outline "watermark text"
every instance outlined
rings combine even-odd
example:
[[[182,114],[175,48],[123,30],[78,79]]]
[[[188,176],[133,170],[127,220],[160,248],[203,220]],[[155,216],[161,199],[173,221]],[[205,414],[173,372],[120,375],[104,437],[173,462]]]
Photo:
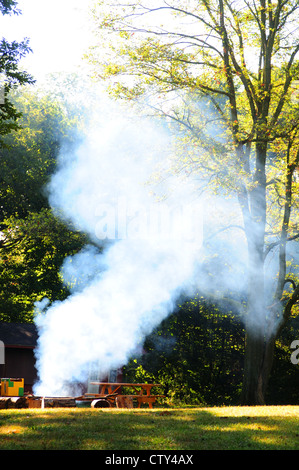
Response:
[[[172,206],[165,203],[160,203],[147,205],[139,204],[131,204],[124,198],[119,198],[115,204],[100,204],[95,213],[97,220],[95,231],[96,237],[101,240],[110,239],[110,240],[121,239],[144,239],[202,241],[202,211],[200,205],[180,205]]]
[[[290,348],[294,350],[291,355],[291,363],[295,365],[297,365],[299,362],[299,340],[294,340],[291,344]]]
[[[5,346],[3,341],[0,341],[0,364],[5,364]]]

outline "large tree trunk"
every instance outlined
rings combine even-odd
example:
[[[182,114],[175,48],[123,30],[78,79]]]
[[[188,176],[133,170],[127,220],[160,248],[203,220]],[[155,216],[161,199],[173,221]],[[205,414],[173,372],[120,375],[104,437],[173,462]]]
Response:
[[[294,171],[299,161],[299,150],[296,156],[296,160],[290,163],[289,153],[291,146],[290,141],[287,152],[287,170],[285,192],[285,204],[280,239],[280,244],[277,286],[276,291],[273,295],[273,307],[267,309],[264,300],[265,295],[264,262],[264,232],[266,212],[266,195],[265,190],[266,184],[264,170],[266,151],[266,144],[257,144],[257,168],[255,179],[257,184],[251,195],[251,215],[247,207],[247,217],[245,226],[248,244],[249,264],[249,280],[248,307],[246,327],[245,357],[242,405],[260,405],[265,404],[265,396],[273,361],[275,342],[276,338],[290,317],[292,308],[299,300],[299,286],[292,280],[286,278],[286,246],[292,203],[292,184]],[[286,281],[291,282],[295,291],[283,307],[282,301],[283,292]]]
[[[277,331],[271,321],[274,310],[267,308],[265,301],[265,288],[263,262],[261,250],[257,250],[251,245],[250,259],[251,258],[249,278],[249,286],[246,325],[244,374],[242,400],[242,405],[264,405],[266,392],[273,361],[275,341]]]
[[[246,333],[245,353],[244,374],[242,395],[241,402],[242,405],[265,405],[263,389],[262,372],[264,350],[264,339],[261,334],[256,334],[250,328]]]
[[[266,217],[266,187],[265,164],[267,148],[267,143],[257,143],[256,148],[256,169],[254,179],[254,186],[250,194],[250,216],[248,213],[246,218],[245,228],[248,246],[248,293],[246,327],[245,350],[244,376],[242,397],[241,401],[243,405],[265,405],[265,395],[273,358],[275,339],[268,327],[267,311],[265,301],[264,256],[264,244]]]
[[[264,290],[264,274],[262,261],[257,254],[251,251],[250,256],[251,258],[249,278],[249,286],[246,325],[244,374],[242,400],[242,405],[265,405],[265,394],[272,363],[274,339],[268,330],[267,319]]]
[[[241,401],[241,405],[265,405],[265,396],[273,361],[275,338],[273,335],[267,339],[261,332],[256,333],[250,328],[246,333],[245,359],[244,370],[244,374],[243,387]]]

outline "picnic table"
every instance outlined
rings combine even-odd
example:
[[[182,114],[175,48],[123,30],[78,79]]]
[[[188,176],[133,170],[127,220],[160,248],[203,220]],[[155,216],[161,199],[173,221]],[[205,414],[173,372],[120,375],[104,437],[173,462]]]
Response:
[[[99,386],[99,394],[92,394],[92,396],[101,399],[107,399],[119,405],[119,406],[127,400],[132,403],[135,398],[137,401],[138,406],[140,409],[142,403],[147,403],[151,409],[152,407],[158,397],[164,397],[164,395],[151,394],[151,388],[156,387],[162,386],[159,384],[137,383],[126,383],[104,382],[94,382],[94,381],[90,384]],[[132,393],[127,393],[128,389],[132,389]],[[124,392],[125,387],[127,390]]]

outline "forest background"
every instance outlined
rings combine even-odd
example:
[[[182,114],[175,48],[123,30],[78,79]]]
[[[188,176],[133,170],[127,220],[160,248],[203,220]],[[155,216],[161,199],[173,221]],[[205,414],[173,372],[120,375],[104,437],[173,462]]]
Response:
[[[64,283],[61,267],[65,258],[78,252],[89,241],[87,235],[66,224],[53,213],[44,188],[55,171],[61,147],[71,152],[84,130],[86,110],[91,103],[71,99],[80,95],[85,85],[80,76],[72,74],[52,76],[42,88],[33,83],[33,78],[25,73],[15,73],[21,56],[30,52],[28,42],[13,45],[8,52],[8,45],[2,42],[2,69],[11,80],[7,84],[7,99],[2,107],[1,122],[1,187],[0,191],[1,253],[0,295],[1,321],[20,322],[33,322],[35,303],[46,297],[52,302],[67,299],[72,288]],[[162,384],[170,400],[193,404],[237,404],[240,399],[243,381],[246,328],[233,301],[214,302],[212,297],[207,299],[200,291],[191,299],[180,299],[173,313],[167,318],[146,338],[142,356],[132,357],[124,369],[128,380],[151,380]],[[296,404],[298,400],[298,367],[291,362],[291,344],[298,335],[298,315],[295,307],[286,325],[275,339],[274,361],[267,389],[266,402],[270,404]],[[271,217],[272,229],[277,208],[293,208],[296,212],[298,200],[298,188],[294,163],[287,160],[290,148],[297,156],[297,116],[289,94],[286,98],[293,113],[290,117],[284,114],[279,124],[291,132],[286,136],[278,128],[275,141],[278,146],[270,148],[272,169],[282,173],[281,162],[287,162],[286,171],[292,166],[292,199],[288,201],[284,179],[275,179],[271,174],[270,196],[276,195],[275,204],[271,201]],[[140,98],[142,91],[138,86],[130,90],[118,85],[115,91],[123,98]],[[174,64],[187,63],[190,57],[172,55],[170,60],[173,85],[180,71],[175,69]],[[293,284],[297,283],[296,261],[288,260],[288,268]],[[223,151],[222,146],[216,147],[214,138],[204,135],[206,148],[212,145],[215,153]],[[204,83],[198,85],[205,98],[214,91],[207,88],[208,77],[204,76]],[[132,56],[132,49],[125,51],[137,71],[141,57]],[[296,10],[292,2],[283,2],[286,18]],[[12,12],[16,2],[1,2],[3,13]],[[270,86],[282,89],[285,83],[276,69],[276,82]],[[122,69],[108,65],[106,75],[115,77]],[[294,219],[291,235],[295,238],[298,228]],[[120,30],[122,41],[128,41],[128,33]],[[269,238],[269,249],[280,246]],[[218,86],[218,94],[225,95],[227,90]],[[139,48],[139,53],[148,54],[148,48]],[[286,291],[286,303],[292,294]],[[248,125],[242,115],[244,129]],[[225,69],[223,77],[218,76],[225,84]],[[228,185],[236,182],[227,178]],[[260,90],[262,81],[255,84]],[[193,131],[199,123],[192,123]],[[233,120],[232,135],[236,130]],[[175,114],[177,122],[180,114]]]

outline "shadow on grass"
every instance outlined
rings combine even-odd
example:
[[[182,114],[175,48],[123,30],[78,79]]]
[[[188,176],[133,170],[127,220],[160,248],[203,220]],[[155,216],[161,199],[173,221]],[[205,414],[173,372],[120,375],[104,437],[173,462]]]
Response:
[[[288,417],[281,415],[261,416],[252,414],[237,416],[218,414],[212,410],[206,409],[175,410],[167,409],[141,410],[65,409],[41,410],[5,410],[0,413],[0,450],[10,449],[31,450],[219,450],[289,450],[299,449],[299,417],[291,413]]]

